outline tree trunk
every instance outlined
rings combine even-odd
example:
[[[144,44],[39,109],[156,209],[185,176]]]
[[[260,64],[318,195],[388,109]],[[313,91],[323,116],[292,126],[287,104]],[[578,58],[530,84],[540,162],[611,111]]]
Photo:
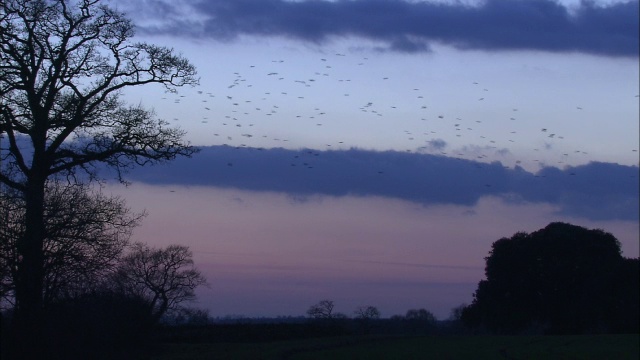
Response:
[[[43,285],[44,273],[43,275],[44,262],[43,245],[45,233],[43,218],[44,218],[44,197],[45,179],[38,179],[29,183],[26,195],[25,230],[24,237],[20,239],[17,245],[19,259],[17,284],[16,289],[16,309],[21,312],[30,312],[39,311],[43,305],[42,297],[43,293]]]
[[[44,198],[46,177],[32,177],[28,183],[28,188],[26,193],[25,234],[17,241],[18,261],[15,294],[16,303],[13,324],[13,342],[12,357],[19,359],[37,358],[42,355],[44,335],[43,331],[44,317],[43,306],[44,256],[43,244],[45,235],[44,214]]]

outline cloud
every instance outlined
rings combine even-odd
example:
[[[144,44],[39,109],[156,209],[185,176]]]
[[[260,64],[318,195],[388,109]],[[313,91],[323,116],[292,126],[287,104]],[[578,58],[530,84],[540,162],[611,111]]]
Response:
[[[188,12],[202,14],[197,20],[190,21],[176,15],[171,22],[164,21],[164,27],[156,25],[145,29],[149,32],[205,37],[229,41],[242,35],[291,38],[314,43],[321,43],[336,37],[360,37],[385,44],[386,50],[410,53],[430,51],[430,43],[441,43],[461,49],[494,50],[528,50],[554,52],[578,52],[609,56],[638,57],[639,49],[638,39],[639,13],[638,1],[617,2],[605,5],[583,0],[576,8],[569,8],[554,0],[487,0],[473,6],[459,2],[441,2],[394,0],[336,0],[332,1],[314,0],[299,1],[277,0],[217,0],[173,4],[176,14],[185,14],[185,7],[194,7]],[[167,2],[155,0],[160,2],[166,8]],[[147,8],[152,1],[146,1]]]
[[[305,199],[314,195],[343,196],[376,196],[401,199],[425,205],[449,204],[473,205],[484,196],[496,196],[512,202],[550,203],[558,206],[560,213],[595,220],[639,220],[638,167],[595,162],[584,165],[562,169],[547,166],[534,175],[521,168],[510,169],[497,162],[490,164],[435,155],[389,151],[380,152],[356,149],[333,151],[239,148],[227,146],[204,147],[191,159],[180,158],[166,165],[134,169],[129,175],[130,180],[153,184],[197,185],[260,191],[279,192],[291,195],[293,199]]]

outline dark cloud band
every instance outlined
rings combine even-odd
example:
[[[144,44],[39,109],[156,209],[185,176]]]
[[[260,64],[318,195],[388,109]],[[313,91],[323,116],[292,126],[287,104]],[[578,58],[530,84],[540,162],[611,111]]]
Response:
[[[533,175],[521,168],[509,169],[496,162],[489,164],[435,155],[389,151],[381,152],[353,149],[349,150],[331,151],[237,148],[226,146],[204,147],[201,152],[191,159],[180,158],[165,166],[136,169],[130,175],[131,180],[158,184],[199,185],[287,193],[298,199],[313,195],[346,196],[377,196],[402,199],[427,205],[444,204],[473,205],[483,196],[498,196],[508,201],[556,204],[562,213],[596,220],[620,219],[637,221],[639,217],[638,167],[606,163],[595,163],[563,169],[548,167]]]
[[[319,43],[335,37],[352,36],[383,42],[388,50],[406,52],[428,51],[432,42],[450,45],[460,49],[499,50],[533,50],[553,52],[578,52],[608,56],[639,57],[639,8],[637,0],[601,6],[592,1],[583,1],[576,9],[570,9],[554,0],[487,0],[476,6],[465,5],[458,2],[445,3],[439,2],[395,0],[314,0],[298,1],[276,0],[211,0],[194,3],[194,11],[205,16],[206,20],[195,28],[183,19],[177,19],[164,31],[229,40],[241,35],[262,36],[279,36]],[[156,27],[152,31],[157,32],[163,30]]]

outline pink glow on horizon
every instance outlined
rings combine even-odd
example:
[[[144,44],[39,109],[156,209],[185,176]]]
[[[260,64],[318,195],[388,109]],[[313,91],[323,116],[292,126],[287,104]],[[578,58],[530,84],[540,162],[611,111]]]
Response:
[[[547,204],[509,204],[495,198],[483,198],[474,206],[441,205],[428,207],[404,201],[375,197],[311,197],[302,201],[283,194],[200,187],[133,185],[127,188],[113,186],[107,190],[123,196],[134,211],[146,209],[149,214],[132,239],[160,247],[176,243],[188,245],[194,254],[194,260],[210,283],[210,288],[200,289],[197,307],[207,307],[213,316],[236,314],[251,316],[303,315],[310,305],[324,298],[335,300],[337,310],[348,315],[359,305],[376,305],[385,317],[406,312],[410,308],[425,307],[442,320],[448,316],[450,309],[464,302],[469,303],[478,281],[484,277],[484,258],[495,240],[513,235],[517,231],[535,231],[554,221],[562,221],[590,228],[602,228],[620,239],[624,257],[638,257],[638,224],[633,222],[595,222],[555,215],[553,207]]]

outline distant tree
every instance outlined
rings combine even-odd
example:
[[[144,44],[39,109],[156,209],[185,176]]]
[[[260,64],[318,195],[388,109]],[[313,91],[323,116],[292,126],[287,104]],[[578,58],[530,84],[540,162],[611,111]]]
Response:
[[[423,308],[418,309],[411,309],[406,312],[405,315],[395,315],[390,318],[390,322],[396,329],[396,331],[403,333],[405,332],[425,334],[432,333],[437,328],[438,322],[435,316],[429,311]]]
[[[411,321],[416,321],[428,323],[433,323],[437,322],[436,317],[429,311],[425,309],[421,308],[422,309],[412,309],[408,310],[405,316],[405,319]]]
[[[380,317],[380,312],[377,307],[368,305],[370,306],[361,306],[357,308],[354,312],[355,316],[356,319],[363,320],[372,320],[379,319]]]
[[[452,321],[456,322],[461,321],[462,315],[464,310],[468,305],[464,303],[451,309],[449,317],[449,320]]]
[[[187,246],[177,245],[171,245],[163,249],[152,248],[142,243],[137,243],[132,246],[132,250],[122,258],[112,279],[112,286],[118,292],[139,297],[147,301],[149,314],[157,322],[168,310],[177,310],[181,303],[195,299],[195,289],[199,286],[206,284],[206,280],[194,266],[192,255]]]
[[[43,297],[45,306],[63,298],[76,296],[83,292],[92,291],[106,275],[113,271],[124,249],[128,245],[132,230],[137,226],[144,213],[132,213],[125,205],[123,200],[117,197],[108,197],[99,192],[90,190],[87,186],[62,183],[53,180],[48,182],[45,195],[44,230],[44,282]],[[0,274],[0,293],[5,301],[13,304],[19,256],[16,245],[25,232],[25,202],[18,192],[7,191],[0,194]]]
[[[368,306],[359,306],[354,312],[355,317],[355,321],[358,330],[365,334],[370,333],[375,326],[379,325],[379,322],[375,322],[380,318],[380,311],[374,306],[366,305]]]
[[[638,274],[625,269],[633,267],[637,260],[626,260],[621,256],[620,245],[614,236],[601,230],[592,230],[564,223],[551,223],[545,228],[529,234],[522,232],[517,233],[510,238],[503,238],[493,243],[492,248],[486,260],[486,279],[479,282],[472,304],[462,311],[462,319],[468,326],[483,327],[495,332],[512,333],[527,331],[554,333],[575,333],[619,331],[617,324],[623,316],[635,317],[632,321],[638,324],[637,300],[632,307],[625,299],[638,297]]]
[[[425,309],[421,308],[422,309],[411,309],[407,311],[404,318],[406,325],[412,332],[427,333],[432,331],[436,328],[437,324],[437,320],[435,316],[429,311]]]
[[[334,316],[333,310],[334,308],[334,302],[330,300],[323,300],[313,305],[307,310],[307,315],[315,319],[332,319]]]
[[[451,334],[466,334],[470,332],[468,328],[464,324],[462,320],[462,315],[464,311],[468,306],[467,304],[463,303],[451,309],[448,318],[444,321],[439,324],[439,331],[444,334],[444,333]]]

